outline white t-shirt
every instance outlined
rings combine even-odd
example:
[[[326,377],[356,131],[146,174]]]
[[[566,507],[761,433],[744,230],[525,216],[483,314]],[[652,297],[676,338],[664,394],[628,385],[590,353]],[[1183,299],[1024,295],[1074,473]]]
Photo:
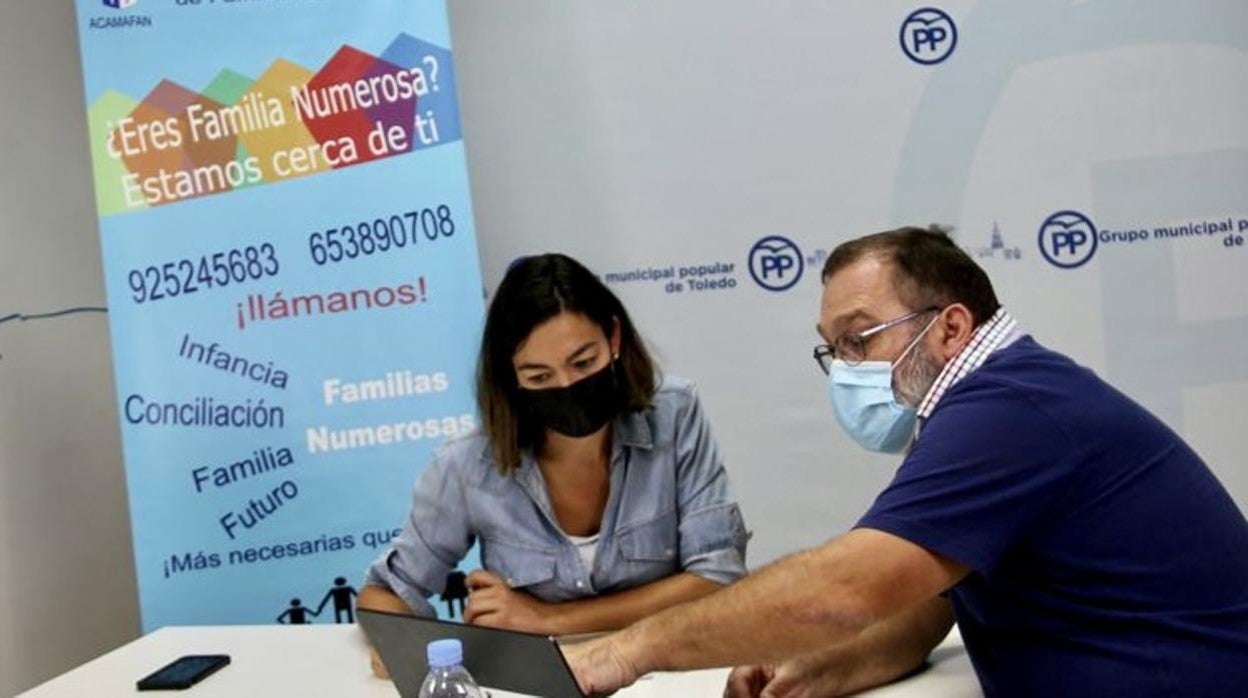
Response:
[[[576,546],[578,554],[582,561],[587,572],[592,576],[600,534],[598,533],[588,537],[570,535],[565,533],[568,539]]]

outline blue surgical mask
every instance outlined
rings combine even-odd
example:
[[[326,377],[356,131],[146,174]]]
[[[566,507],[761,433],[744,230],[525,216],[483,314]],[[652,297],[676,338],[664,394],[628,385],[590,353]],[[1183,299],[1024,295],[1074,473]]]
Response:
[[[838,421],[844,430],[862,447],[873,452],[896,453],[903,452],[913,438],[917,416],[915,408],[897,402],[892,386],[894,369],[905,358],[935,321],[934,319],[912,340],[895,362],[879,361],[865,361],[852,366],[841,360],[834,360],[828,375],[827,384],[832,405]]]
[[[829,395],[838,421],[844,430],[863,448],[874,452],[899,453],[905,449],[913,435],[916,418],[916,408],[897,403],[892,386],[893,363],[885,361],[868,361],[852,366],[840,360],[834,360],[828,376]]]

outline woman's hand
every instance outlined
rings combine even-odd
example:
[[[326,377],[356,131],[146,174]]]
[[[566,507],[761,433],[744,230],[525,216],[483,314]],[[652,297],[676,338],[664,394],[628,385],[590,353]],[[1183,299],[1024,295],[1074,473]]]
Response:
[[[554,621],[557,606],[540,600],[525,592],[511,589],[501,577],[483,570],[475,570],[468,575],[466,582],[470,591],[464,617],[467,623],[481,626],[543,634],[558,634]]]
[[[388,672],[375,648],[371,646],[369,647],[370,663],[373,674],[377,677],[383,679],[390,679]]]

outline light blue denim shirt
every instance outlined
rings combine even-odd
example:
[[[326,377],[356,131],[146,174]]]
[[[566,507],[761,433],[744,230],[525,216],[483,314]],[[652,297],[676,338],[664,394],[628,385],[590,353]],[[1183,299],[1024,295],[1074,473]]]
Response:
[[[443,590],[448,572],[454,569],[475,541],[480,541],[483,567],[503,577],[512,588],[524,590],[546,601],[563,601],[620,591],[685,571],[725,584],[744,576],[747,533],[739,508],[731,496],[727,476],[692,383],[669,375],[659,385],[650,408],[618,417],[613,423],[609,497],[603,514],[594,569],[586,569],[576,547],[559,528],[539,466],[529,452],[512,475],[502,475],[490,454],[485,436],[476,432],[443,444],[415,486],[411,511],[399,536],[367,572],[365,583],[387,586],[421,616],[435,614],[426,598]]]

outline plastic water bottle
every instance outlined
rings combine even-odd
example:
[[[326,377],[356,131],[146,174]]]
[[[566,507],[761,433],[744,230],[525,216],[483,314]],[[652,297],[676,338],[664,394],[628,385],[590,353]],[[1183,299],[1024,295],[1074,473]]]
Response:
[[[463,656],[462,643],[457,639],[444,639],[430,642],[427,647],[427,656],[429,671],[420,689],[419,698],[484,698],[484,694],[468,671],[462,666]]]

